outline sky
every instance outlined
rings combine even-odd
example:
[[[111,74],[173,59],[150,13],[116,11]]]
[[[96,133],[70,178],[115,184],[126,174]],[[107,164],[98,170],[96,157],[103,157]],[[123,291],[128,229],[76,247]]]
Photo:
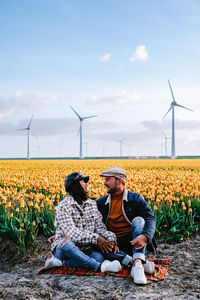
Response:
[[[163,120],[173,99],[168,84],[169,79],[177,103],[193,110],[193,112],[175,106],[175,119],[176,155],[200,155],[200,4],[200,0],[100,0],[0,0],[0,158],[22,158],[27,156],[27,130],[19,130],[27,127],[33,115],[30,130],[30,157],[79,157],[79,119],[69,106],[74,108],[81,117],[96,115],[98,116],[83,121],[83,156],[119,156],[121,152],[125,156],[155,156],[171,154],[171,110]]]

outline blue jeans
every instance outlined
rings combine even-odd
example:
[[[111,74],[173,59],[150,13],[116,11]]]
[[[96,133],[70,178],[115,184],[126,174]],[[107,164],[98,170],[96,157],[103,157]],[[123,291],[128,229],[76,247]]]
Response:
[[[71,240],[68,240],[65,244],[61,246],[62,245],[58,244],[53,252],[54,256],[62,261],[64,265],[71,267],[85,267],[90,268],[96,271],[104,260],[104,255],[101,253],[95,250],[88,251],[84,251],[87,253],[85,253],[78,248]]]
[[[122,265],[127,266],[128,266],[128,265],[132,259],[132,257],[128,255],[124,252],[120,250],[119,249],[119,253],[110,252],[106,254],[104,254],[104,257],[109,260],[111,261],[116,260],[118,260]]]
[[[119,248],[123,251],[133,256],[133,260],[137,259],[138,258],[145,262],[146,258],[146,245],[141,249],[140,250],[136,250],[130,243],[130,241],[137,237],[138,235],[142,234],[145,223],[145,221],[142,217],[138,217],[134,219],[131,225],[131,232],[128,234],[124,236],[118,238],[117,241]]]
[[[59,243],[53,253],[54,256],[62,261],[64,265],[71,267],[87,267],[95,270],[96,271],[100,266],[102,262],[106,259],[113,261],[113,260],[117,260],[122,264],[125,266],[129,266],[128,265],[132,259],[131,256],[127,255],[124,251],[119,251],[119,253],[110,252],[106,254],[102,254],[102,253],[96,250],[83,251],[78,248],[71,240],[68,240],[62,247]]]

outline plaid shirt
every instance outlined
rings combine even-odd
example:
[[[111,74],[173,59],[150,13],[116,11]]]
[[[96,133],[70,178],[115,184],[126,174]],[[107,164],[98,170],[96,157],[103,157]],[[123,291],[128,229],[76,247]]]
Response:
[[[75,201],[71,195],[67,195],[59,204],[56,211],[55,222],[56,230],[55,239],[51,246],[52,252],[57,245],[57,244],[61,242],[66,238],[72,241],[82,249],[86,249],[92,244],[97,244],[97,240],[99,235],[103,237],[109,241],[116,241],[116,237],[114,233],[107,231],[106,227],[102,220],[102,216],[98,209],[95,201],[90,199],[85,200],[81,206]]]

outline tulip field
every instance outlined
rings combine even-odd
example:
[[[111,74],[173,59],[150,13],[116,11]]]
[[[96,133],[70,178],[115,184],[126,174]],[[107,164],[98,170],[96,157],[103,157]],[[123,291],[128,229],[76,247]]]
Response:
[[[200,219],[200,160],[2,160],[0,163],[0,236],[13,239],[23,254],[28,247],[36,247],[36,239],[38,235],[50,236],[55,233],[54,220],[55,210],[60,201],[65,197],[64,180],[65,176],[70,173],[75,171],[79,171],[84,175],[90,175],[90,180],[88,184],[90,197],[97,199],[101,196],[106,194],[106,190],[103,184],[103,180],[99,175],[103,170],[115,166],[120,166],[126,170],[128,179],[126,185],[127,189],[140,194],[147,202],[151,207],[154,212],[157,222],[156,235],[167,240],[179,241],[198,231],[198,226]]]

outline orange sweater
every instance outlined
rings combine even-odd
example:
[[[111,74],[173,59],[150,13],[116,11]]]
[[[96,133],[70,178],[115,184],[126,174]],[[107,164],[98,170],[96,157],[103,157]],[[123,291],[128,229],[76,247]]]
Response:
[[[125,235],[130,232],[131,228],[131,226],[126,220],[123,214],[122,209],[122,195],[120,195],[111,198],[111,205],[110,212],[108,217],[107,226],[108,230],[114,232],[118,238],[119,237]]]

